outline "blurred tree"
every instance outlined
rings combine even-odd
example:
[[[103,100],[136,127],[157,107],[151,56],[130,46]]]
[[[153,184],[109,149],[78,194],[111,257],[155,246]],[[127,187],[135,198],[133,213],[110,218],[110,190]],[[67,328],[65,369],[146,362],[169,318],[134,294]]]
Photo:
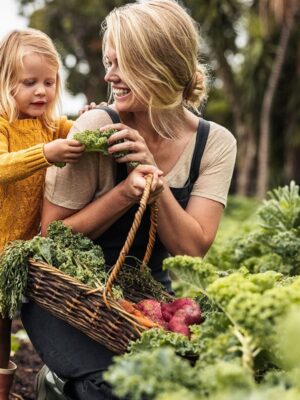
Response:
[[[205,110],[205,116],[225,125],[235,133],[238,141],[238,153],[235,190],[241,195],[256,194],[263,197],[269,185],[276,185],[285,183],[292,178],[300,180],[300,159],[298,155],[300,148],[300,97],[299,93],[300,55],[300,47],[299,0],[208,0],[204,2],[196,0],[181,0],[200,24],[202,34],[205,40],[203,44],[203,58],[210,66],[212,81],[211,97]],[[82,92],[87,96],[88,102],[106,100],[106,86],[103,80],[104,72],[101,59],[101,39],[99,35],[101,22],[112,8],[132,1],[120,0],[29,0],[18,0],[22,14],[30,17],[30,25],[48,33],[55,42],[68,73],[67,82],[69,90],[75,94]]]
[[[253,162],[256,153],[255,130],[251,125],[247,123],[247,116],[244,112],[243,105],[241,101],[244,92],[243,86],[239,81],[238,65],[236,65],[235,56],[242,51],[237,47],[237,39],[240,34],[241,24],[241,18],[245,15],[247,8],[240,0],[209,0],[203,3],[192,0],[185,0],[184,2],[195,19],[200,23],[201,31],[208,46],[206,52],[211,65],[215,66],[215,73],[221,80],[223,84],[222,90],[229,103],[233,119],[233,130],[238,140],[239,152],[238,150],[237,169],[238,173],[237,180],[237,193],[245,195],[250,185],[250,179]]]
[[[260,13],[268,31],[271,24],[269,21],[275,16],[275,21],[280,27],[280,38],[276,49],[274,62],[271,68],[269,77],[264,94],[260,119],[260,131],[259,140],[258,163],[257,186],[257,196],[264,199],[268,188],[269,180],[269,164],[270,142],[272,111],[272,106],[274,102],[277,88],[278,88],[281,75],[285,60],[288,53],[288,47],[292,37],[292,33],[296,20],[296,16],[300,9],[299,0],[260,0]]]
[[[288,138],[287,134],[291,129],[291,119],[294,133],[290,135],[290,142],[296,143],[300,142],[299,107],[299,92],[295,83],[299,72],[299,39],[299,24],[295,24],[299,17],[299,0],[225,0],[209,0],[203,3],[192,0],[183,1],[200,24],[205,41],[208,45],[207,56],[214,68],[213,74],[220,78],[223,84],[223,98],[227,99],[232,113],[233,128],[238,140],[237,181],[237,193],[244,195],[251,193],[263,198],[270,183],[282,184],[284,179],[290,180],[296,173],[295,165],[284,151],[284,146],[281,146],[281,157],[277,158],[277,163],[269,158],[270,146],[279,148],[277,136]],[[281,180],[274,178],[274,173],[269,180],[270,166],[274,172],[281,168]],[[283,119],[282,111],[287,109],[289,104],[289,119]],[[279,122],[277,108],[272,107],[274,103],[280,104],[281,111]],[[288,166],[284,169],[280,163],[284,160],[289,160]],[[293,58],[295,69],[291,69],[289,56]],[[298,54],[298,69],[295,64],[295,54]],[[291,79],[295,82],[293,87],[289,84]],[[291,151],[291,146],[286,146],[287,151]],[[277,20],[273,18],[276,9]],[[279,20],[282,24],[274,23]],[[279,132],[278,121],[281,127]],[[257,180],[257,185],[253,184]]]

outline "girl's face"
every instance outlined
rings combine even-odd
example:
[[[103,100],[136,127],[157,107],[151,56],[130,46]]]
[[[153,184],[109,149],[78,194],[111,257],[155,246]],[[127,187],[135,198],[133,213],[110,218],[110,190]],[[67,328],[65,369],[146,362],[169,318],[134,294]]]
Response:
[[[36,118],[43,115],[50,103],[54,101],[56,92],[57,70],[53,69],[53,67],[49,66],[45,58],[35,53],[31,53],[24,56],[23,61],[23,67],[20,73],[19,80],[14,96],[16,102],[18,107],[20,119],[29,118]]]
[[[136,97],[124,80],[121,72],[119,67],[115,49],[107,43],[105,50],[106,70],[105,81],[111,84],[115,107],[118,112],[135,112],[146,111],[146,107],[138,101]]]

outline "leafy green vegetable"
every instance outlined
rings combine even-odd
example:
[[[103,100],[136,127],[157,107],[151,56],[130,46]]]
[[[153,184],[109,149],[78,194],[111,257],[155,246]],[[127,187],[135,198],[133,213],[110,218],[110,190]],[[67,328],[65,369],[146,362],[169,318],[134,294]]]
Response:
[[[190,341],[186,336],[180,334],[168,331],[161,329],[150,329],[143,334],[141,338],[135,341],[130,342],[128,349],[128,351],[132,354],[142,351],[149,350],[165,346],[174,348],[177,354],[184,356],[197,356],[199,353],[199,345],[197,340],[193,341],[193,337]]]
[[[133,400],[140,400],[145,394],[147,399],[154,399],[158,393],[162,393],[166,391],[175,391],[187,388],[194,391],[200,389],[198,372],[190,367],[189,362],[176,356],[171,348],[156,349],[150,353],[141,352],[131,356],[115,357],[116,365],[112,367],[104,374],[104,378],[115,387],[115,394],[121,397],[127,395]]]
[[[57,162],[53,164],[55,165],[55,166],[59,168],[63,168],[66,164],[65,162]]]
[[[85,130],[81,132],[75,133],[73,137],[74,139],[79,141],[81,144],[85,145],[85,152],[100,152],[105,155],[109,155],[108,148],[109,147],[108,140],[110,136],[119,131],[112,129],[107,129],[103,131],[97,130]],[[116,158],[121,158],[128,153],[122,152],[117,152],[112,155]],[[129,162],[130,166],[134,168],[139,164],[136,162]],[[122,142],[122,140],[115,142],[118,143]]]
[[[151,330],[142,334],[141,338],[129,346],[130,353],[126,355],[126,367],[129,371],[129,382],[121,358],[117,358],[105,376],[119,394],[127,394],[133,398],[141,398],[144,394],[148,400],[188,399],[193,400],[298,400],[300,396],[300,354],[299,350],[300,306],[300,206],[299,187],[292,182],[289,186],[277,189],[268,194],[268,199],[260,206],[252,225],[248,223],[247,228],[239,229],[236,237],[230,229],[227,239],[223,236],[223,242],[203,260],[197,257],[177,256],[164,260],[163,267],[169,270],[178,281],[176,286],[182,296],[196,295],[204,321],[201,325],[193,325],[191,340],[160,330]],[[184,374],[172,365],[182,361],[179,355],[189,355],[190,350],[198,359],[185,366]],[[169,360],[160,367],[161,353]],[[238,215],[238,201],[230,212]],[[239,213],[244,218],[248,211]],[[147,380],[149,375],[154,376],[154,380]],[[196,384],[191,386],[191,380],[196,380]],[[171,387],[176,382],[176,388]]]
[[[29,261],[30,257],[43,261],[58,268],[65,273],[76,278],[86,284],[92,287],[103,286],[107,278],[107,273],[104,268],[105,262],[102,250],[100,246],[94,245],[92,241],[81,234],[73,234],[71,228],[67,227],[60,221],[56,221],[50,224],[47,237],[36,236],[32,239],[27,241],[15,241],[6,246],[0,257],[0,311],[2,315],[7,314],[12,318],[21,302],[26,290]]]
[[[300,275],[300,203],[299,186],[292,181],[289,186],[285,186],[268,192],[268,197],[259,208],[257,213],[259,220],[254,226],[252,230],[241,235],[232,236],[227,241],[223,240],[223,246],[219,245],[217,250],[212,250],[205,259],[220,270],[238,269],[242,266],[246,266],[250,272],[263,272],[269,269],[288,275]]]
[[[85,146],[85,152],[101,152],[106,155],[108,155],[108,139],[112,134],[118,131],[113,129],[108,129],[102,132],[98,129],[94,130],[85,130],[74,134],[73,138],[78,141]],[[121,157],[120,153],[117,157]]]
[[[54,221],[49,225],[47,237],[36,236],[32,239],[27,241],[16,241],[6,246],[0,257],[0,314],[13,317],[26,291],[29,262],[29,257],[43,261],[59,269],[66,274],[93,288],[99,287],[103,289],[107,281],[110,267],[106,266],[102,249],[99,245],[94,244],[92,240],[80,233],[74,233],[60,221]],[[140,262],[135,267],[123,266],[112,289],[114,298],[118,299],[129,294],[139,300],[147,294],[161,300],[166,300],[166,295],[163,286],[152,277],[150,269],[146,266],[142,272],[139,268]]]

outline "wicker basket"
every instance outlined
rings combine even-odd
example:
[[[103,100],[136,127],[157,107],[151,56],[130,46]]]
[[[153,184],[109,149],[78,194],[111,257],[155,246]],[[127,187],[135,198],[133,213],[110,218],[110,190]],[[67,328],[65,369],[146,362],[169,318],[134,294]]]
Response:
[[[142,332],[150,328],[138,321],[134,315],[130,314],[113,298],[111,288],[116,279],[131,246],[147,205],[153,176],[149,175],[146,181],[146,186],[132,225],[118,259],[104,288],[92,289],[88,286],[65,274],[56,268],[43,262],[30,260],[29,275],[26,296],[55,316],[62,319],[114,352],[120,354],[126,351],[129,341],[138,339]],[[148,244],[142,266],[149,262],[154,242],[157,223],[157,206],[154,202],[151,206],[151,224]],[[141,299],[133,298],[137,301],[150,296],[146,293],[141,294]],[[128,290],[125,295],[128,300],[133,300]]]

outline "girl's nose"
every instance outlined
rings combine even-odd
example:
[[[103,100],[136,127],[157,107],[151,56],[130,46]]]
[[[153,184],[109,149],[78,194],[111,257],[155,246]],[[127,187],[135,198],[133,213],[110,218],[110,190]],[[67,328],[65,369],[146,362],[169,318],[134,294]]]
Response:
[[[46,95],[45,94],[45,89],[44,85],[39,85],[36,87],[35,94],[35,95],[40,96]]]

